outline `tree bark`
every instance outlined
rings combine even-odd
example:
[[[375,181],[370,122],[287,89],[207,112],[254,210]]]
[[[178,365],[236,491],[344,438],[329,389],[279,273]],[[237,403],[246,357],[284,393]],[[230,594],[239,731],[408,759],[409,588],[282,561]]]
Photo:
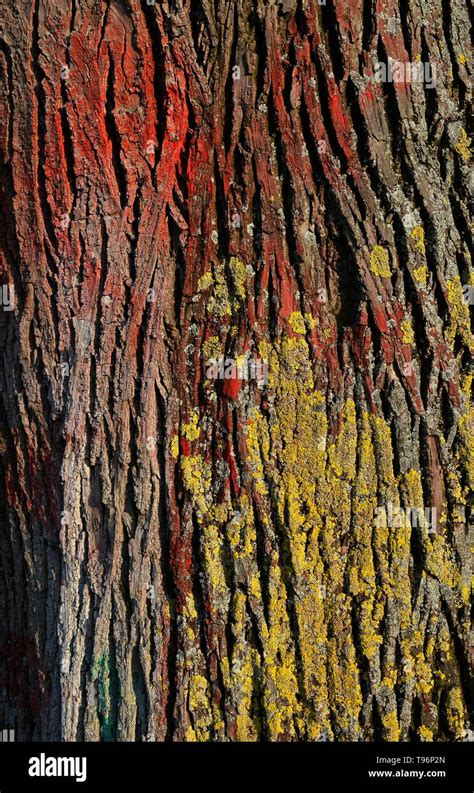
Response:
[[[469,300],[469,140],[466,129],[470,95],[469,20],[465,0],[329,0],[322,6],[311,0],[162,0],[0,0],[1,377],[0,728],[13,727],[19,740],[457,740],[469,738],[471,545],[469,524],[473,471]],[[436,67],[435,85],[419,80],[378,82],[377,63],[390,60]],[[436,509],[436,522],[424,517],[426,509]]]

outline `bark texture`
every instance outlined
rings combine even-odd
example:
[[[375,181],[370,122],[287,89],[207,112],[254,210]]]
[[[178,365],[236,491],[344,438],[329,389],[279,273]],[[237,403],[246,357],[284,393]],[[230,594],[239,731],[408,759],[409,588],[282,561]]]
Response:
[[[0,0],[0,96],[1,284],[14,287],[14,309],[0,305],[0,462],[1,478],[0,595],[0,727],[16,727],[17,739],[112,740],[459,740],[469,737],[470,496],[474,477],[469,307],[462,290],[469,281],[469,18],[465,0],[266,0],[60,0]],[[376,81],[376,63],[389,60],[436,65],[436,84]],[[208,377],[207,363],[223,356],[242,362],[244,355],[267,362],[268,380]],[[377,509],[436,507],[436,530],[406,521],[379,522]]]

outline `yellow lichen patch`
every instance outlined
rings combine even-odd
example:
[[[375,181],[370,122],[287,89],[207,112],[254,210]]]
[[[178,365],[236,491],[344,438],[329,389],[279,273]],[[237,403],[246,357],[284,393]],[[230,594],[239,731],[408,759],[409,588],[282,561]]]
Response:
[[[203,562],[207,575],[208,584],[211,594],[215,598],[223,598],[226,602],[229,597],[229,593],[226,579],[224,566],[222,561],[225,550],[225,542],[224,533],[214,523],[207,523],[205,542],[202,542],[202,550]]]
[[[229,261],[229,268],[235,292],[238,298],[243,301],[246,295],[246,290],[245,288],[248,275],[245,264],[239,259],[235,257],[231,257]]]
[[[208,271],[199,278],[198,283],[198,292],[204,291],[208,289],[212,286],[214,281],[212,271]]]
[[[402,339],[403,343],[412,345],[415,339],[414,329],[413,328],[410,320],[407,318],[401,322]]]
[[[448,691],[447,700],[447,713],[449,726],[456,738],[463,738],[465,734],[466,722],[466,711],[463,702],[463,698],[461,690],[457,685]]]
[[[265,644],[265,662],[264,666],[265,682],[264,700],[270,740],[277,740],[287,734],[295,734],[295,721],[298,717],[301,709],[297,697],[298,688],[296,676],[296,664],[286,604],[285,588],[282,581],[280,568],[275,558],[269,569],[269,610],[268,633]]]
[[[205,464],[201,455],[193,456],[181,456],[181,469],[183,477],[184,485],[191,495],[193,503],[201,517],[208,510],[208,498],[210,498],[211,472],[210,467]]]
[[[449,546],[447,545],[445,537],[439,534],[434,534],[430,543],[427,548],[426,569],[443,584],[456,591],[461,589],[462,581],[459,569],[451,557]]]
[[[390,427],[385,420],[378,416],[371,415],[370,418],[376,455],[376,463],[379,483],[384,489],[384,495],[388,495],[392,500],[396,492],[397,484],[393,469],[393,456],[392,439]]]
[[[170,448],[171,456],[175,459],[177,459],[179,455],[179,437],[178,435],[174,435],[171,441]]]
[[[328,475],[335,485],[337,480],[343,477],[350,481],[354,478],[356,471],[357,428],[356,423],[355,403],[352,400],[348,400],[343,409],[341,430],[335,442],[328,447]]]
[[[258,409],[254,409],[251,413],[246,430],[246,441],[249,463],[254,483],[255,490],[258,494],[263,495],[267,494],[267,489],[264,478],[264,471],[261,457],[260,442],[268,443],[268,433],[266,433],[266,424]]]
[[[459,275],[456,275],[453,279],[449,280],[446,285],[447,297],[450,309],[450,313],[449,324],[445,331],[446,338],[452,347],[458,334],[467,345],[471,347],[472,339],[472,335],[470,329],[470,320],[469,307],[463,296],[463,289]]]
[[[237,639],[232,655],[230,667],[225,682],[235,693],[236,717],[235,721],[237,741],[254,741],[258,740],[261,727],[259,720],[255,718],[252,712],[252,697],[254,689],[254,681],[256,676],[261,674],[260,656],[254,648],[249,647],[247,643],[239,642],[238,638],[245,632],[248,619],[245,594],[238,589],[234,594],[231,610],[233,617],[233,632]]]
[[[288,321],[292,329],[295,333],[304,334],[306,333],[306,327],[303,315],[299,312],[294,311],[290,316]]]
[[[467,162],[470,160],[471,154],[470,148],[471,144],[471,140],[467,134],[464,128],[461,129],[459,136],[458,141],[455,146],[456,150],[463,160]]]
[[[248,359],[248,355],[246,354],[241,354],[236,357],[236,365],[238,370],[240,374],[239,376],[242,376],[242,374],[245,370]]]
[[[467,481],[466,496],[468,495],[468,491],[474,489],[474,406],[468,408],[466,412],[461,415],[458,424],[458,430],[460,442],[460,448],[456,455],[461,465],[462,469]]]
[[[233,307],[226,278],[223,264],[219,263],[214,268],[214,275],[212,287],[207,303],[207,308],[210,314],[217,318],[221,318],[232,313]]]
[[[370,270],[375,274],[382,277],[390,277],[391,273],[389,261],[389,254],[386,248],[379,245],[375,245],[370,254]]]
[[[462,65],[464,65],[468,63],[469,61],[468,57],[462,53],[457,55],[457,62]]]
[[[417,250],[424,256],[426,255],[425,242],[425,235],[424,230],[422,226],[416,226],[411,232],[410,237],[414,242]]]
[[[418,730],[418,734],[422,742],[431,742],[433,739],[433,731],[427,727],[423,725],[421,725]]]
[[[202,741],[208,741],[210,738],[210,730],[212,726],[212,710],[210,700],[210,692],[207,679],[202,674],[195,674],[190,677],[188,693],[188,709],[193,718],[193,734],[190,735],[191,740]]]
[[[398,485],[393,468],[393,453],[391,431],[387,423],[380,417],[371,414],[370,419],[375,455],[379,495],[384,503],[396,503],[398,496]],[[373,542],[375,555],[378,565],[379,577],[387,597],[391,595],[391,578],[389,564],[389,543],[390,529],[384,521],[374,520],[374,529]],[[393,672],[387,668],[386,677]]]
[[[375,592],[375,573],[372,549],[372,529],[374,522],[374,512],[376,504],[376,473],[374,449],[371,440],[370,424],[368,415],[364,414],[361,418],[358,436],[358,467],[355,479],[356,496],[353,502],[353,548],[350,559],[349,588],[353,595],[363,595],[369,599],[364,601],[365,614],[370,620],[370,611],[369,607]],[[372,636],[374,632],[371,628],[368,632]]]
[[[243,494],[239,497],[238,504],[238,513],[233,515],[231,520],[227,524],[227,530],[229,541],[231,545],[234,558],[239,559],[249,559],[254,557],[256,550],[256,532],[252,509],[247,495]]]
[[[399,723],[396,711],[394,710],[386,714],[382,714],[381,718],[384,729],[384,739],[388,741],[398,741],[400,737],[400,730]]]
[[[246,283],[248,276],[247,268],[241,260],[235,257],[231,257],[226,265],[223,261],[213,265],[213,270],[206,273],[198,281],[198,293],[209,290],[209,296],[207,300],[207,308],[209,313],[217,319],[230,315],[241,307],[246,295]]]
[[[423,503],[423,493],[421,476],[420,472],[414,469],[409,469],[401,480],[402,491],[405,496],[405,502],[410,505],[418,505]]]
[[[218,359],[221,354],[222,345],[220,339],[216,336],[212,336],[203,342],[202,349],[202,353],[205,361],[214,360]]]
[[[292,330],[296,333],[303,335],[308,331],[312,331],[317,323],[313,316],[308,312],[303,315],[300,312],[296,311],[291,313],[288,321]]]
[[[291,735],[294,729],[293,722],[303,719],[305,734],[312,739],[331,733],[329,718],[325,664],[325,632],[323,566],[320,558],[317,538],[321,523],[315,504],[316,483],[324,478],[325,442],[327,431],[324,396],[314,389],[308,346],[304,338],[284,338],[274,347],[262,342],[259,346],[260,353],[269,359],[271,387],[275,390],[275,418],[271,422],[256,409],[251,413],[247,434],[247,446],[254,485],[263,497],[268,497],[272,492],[277,508],[278,521],[285,529],[287,540],[287,561],[297,588],[301,587],[301,596],[296,607],[303,678],[311,701],[317,704],[310,705],[304,719],[301,710],[294,702],[285,729]],[[287,691],[285,698],[291,702],[295,675],[294,666],[281,667],[282,661],[268,662],[268,686]],[[281,659],[286,658],[288,650],[283,651],[285,635],[281,629],[276,631],[274,640],[279,642]],[[278,710],[269,705],[270,715],[274,712],[275,735],[283,727]],[[263,482],[263,469],[269,471],[269,482]],[[275,569],[275,582],[282,586],[280,575]],[[275,664],[279,672],[270,672]],[[281,595],[274,592],[279,604]]]
[[[413,276],[415,281],[423,286],[427,286],[428,269],[426,265],[422,265],[413,269]]]
[[[272,347],[267,341],[263,340],[259,342],[258,347],[259,353],[262,359],[267,360],[268,360]]]
[[[316,326],[317,322],[316,320],[311,313],[307,312],[304,315],[305,321],[308,327],[311,332]]]
[[[424,643],[424,638],[422,633],[418,628],[413,634],[411,641],[410,650],[413,660],[413,667],[416,690],[419,695],[429,695],[433,686],[433,678],[431,661],[427,647],[426,654],[423,647]]]
[[[199,419],[199,413],[196,409],[191,415],[190,422],[181,424],[181,432],[184,437],[191,442],[195,440],[199,437],[200,433],[200,429],[198,425]]]
[[[351,641],[344,640],[344,634],[329,638],[327,651],[328,659],[328,684],[331,709],[339,730],[350,739],[356,740],[359,736],[359,716],[363,701],[359,680],[359,671],[354,647]],[[347,630],[348,626],[344,618],[342,623]]]

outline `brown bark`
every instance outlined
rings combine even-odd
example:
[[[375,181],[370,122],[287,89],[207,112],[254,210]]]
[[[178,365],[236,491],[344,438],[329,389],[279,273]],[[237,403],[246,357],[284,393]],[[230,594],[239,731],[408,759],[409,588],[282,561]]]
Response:
[[[14,307],[0,306],[2,528],[0,546],[0,727],[15,727],[19,739],[110,740],[454,740],[469,736],[470,499],[473,475],[470,375],[469,262],[468,13],[464,0],[345,0],[252,1],[146,0],[0,0],[0,90],[1,285],[14,286]],[[387,60],[436,65],[436,82],[377,82],[376,64]],[[223,356],[241,363],[246,354],[268,367],[268,382],[209,374],[209,361]],[[398,508],[436,508],[437,525],[399,516]],[[393,510],[389,527],[377,518]]]

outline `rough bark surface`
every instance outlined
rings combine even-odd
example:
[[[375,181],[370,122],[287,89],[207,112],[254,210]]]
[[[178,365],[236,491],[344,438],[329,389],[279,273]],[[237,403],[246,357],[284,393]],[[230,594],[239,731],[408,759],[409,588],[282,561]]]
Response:
[[[0,284],[14,286],[15,308],[0,307],[1,396],[0,727],[15,727],[18,739],[111,740],[457,740],[469,737],[470,496],[473,476],[473,416],[470,404],[470,318],[462,287],[469,282],[469,17],[465,0],[304,0],[162,0],[0,0]],[[268,363],[268,381],[208,378],[208,360],[247,355]],[[377,61],[435,63],[437,84],[378,82],[374,76]],[[436,531],[423,523],[383,526],[374,516],[386,505],[437,508]]]

